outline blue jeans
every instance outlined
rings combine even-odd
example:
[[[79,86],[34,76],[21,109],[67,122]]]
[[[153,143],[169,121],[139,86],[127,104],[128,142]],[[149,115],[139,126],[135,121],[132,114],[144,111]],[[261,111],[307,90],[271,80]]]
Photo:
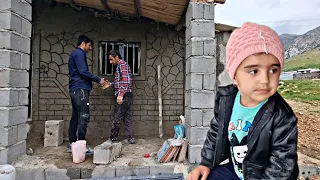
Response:
[[[76,142],[74,141],[81,140],[85,140],[85,138],[90,117],[89,106],[89,95],[90,91],[89,90],[81,89],[71,89],[70,88],[69,93],[71,97],[72,107],[72,115],[69,126],[69,143]],[[78,131],[78,137],[76,134]]]
[[[240,180],[240,179],[237,175],[234,170],[233,164],[231,163],[226,163],[228,164],[221,165],[216,167],[212,169],[207,179],[208,180]]]

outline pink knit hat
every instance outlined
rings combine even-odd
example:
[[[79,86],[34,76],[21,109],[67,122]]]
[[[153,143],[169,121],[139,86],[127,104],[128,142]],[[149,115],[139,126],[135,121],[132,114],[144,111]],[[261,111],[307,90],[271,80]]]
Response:
[[[273,30],[266,26],[253,23],[249,22],[246,22],[239,28],[233,31],[227,44],[226,49],[226,69],[232,81],[234,79],[235,73],[238,67],[244,59],[251,55],[259,53],[263,53],[270,54],[274,55],[279,61],[282,69],[284,64],[284,49],[281,41],[278,35]]]

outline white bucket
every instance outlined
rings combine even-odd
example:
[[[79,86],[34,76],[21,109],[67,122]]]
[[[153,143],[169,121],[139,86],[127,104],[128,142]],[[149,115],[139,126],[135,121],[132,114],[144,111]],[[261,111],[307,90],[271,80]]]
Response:
[[[15,180],[15,173],[16,175],[15,167],[11,165],[0,165],[0,180]]]

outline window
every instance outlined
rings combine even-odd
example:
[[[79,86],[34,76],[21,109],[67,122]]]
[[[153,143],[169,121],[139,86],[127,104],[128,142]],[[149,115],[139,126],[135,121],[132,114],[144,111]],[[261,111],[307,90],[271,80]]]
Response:
[[[114,42],[109,41],[105,42],[100,42],[99,45],[99,53],[100,69],[100,73],[103,75],[113,75],[115,71],[115,66],[111,65],[108,59],[107,54],[110,50],[118,50],[121,55],[122,60],[126,61],[129,65],[133,76],[139,76],[140,74],[140,69],[141,49],[141,43],[130,43]]]

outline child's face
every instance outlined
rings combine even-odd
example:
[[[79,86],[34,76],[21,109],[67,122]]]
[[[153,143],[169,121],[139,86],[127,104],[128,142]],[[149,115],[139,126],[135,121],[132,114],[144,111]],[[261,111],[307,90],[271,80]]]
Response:
[[[257,105],[264,100],[265,100],[274,94],[277,90],[280,74],[281,69],[280,64],[277,58],[270,54],[255,54],[257,55],[252,55],[246,58],[240,65],[236,71],[234,82],[235,86],[236,84],[241,94],[241,103],[243,106],[252,107]]]

